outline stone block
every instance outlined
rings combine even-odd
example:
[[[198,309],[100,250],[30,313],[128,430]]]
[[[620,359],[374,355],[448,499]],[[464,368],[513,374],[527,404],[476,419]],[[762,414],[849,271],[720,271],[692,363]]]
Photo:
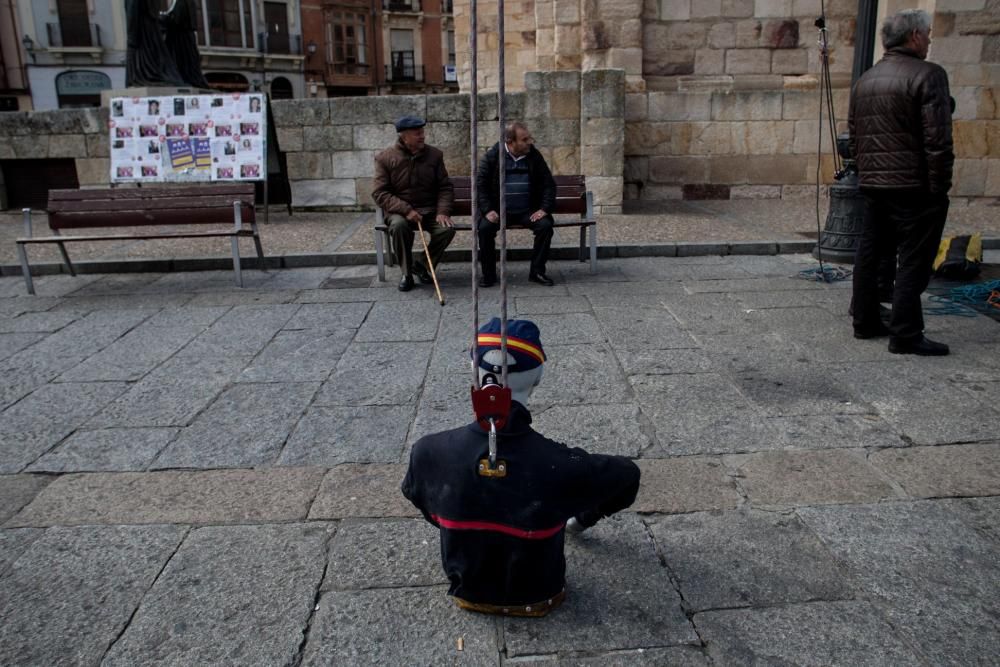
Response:
[[[350,179],[374,176],[374,150],[357,150],[353,151],[335,152],[332,157],[332,176],[337,178]]]
[[[767,199],[780,199],[782,195],[782,191],[781,186],[762,186],[738,185],[730,188],[730,199],[737,199],[763,200]]]
[[[76,134],[85,132],[83,125],[84,113],[79,109],[55,109],[51,110],[30,112],[29,120],[37,134]]]
[[[91,186],[108,185],[110,182],[110,158],[89,158],[75,160],[78,181],[81,186]]]
[[[653,183],[674,184],[680,184],[696,182],[707,182],[709,175],[708,167],[709,163],[708,158],[700,157],[683,157],[655,156],[649,158],[649,178]]]
[[[34,136],[12,136],[7,141],[12,148],[14,157],[21,159],[43,159],[48,157],[48,148],[52,135],[46,134],[41,134]]]
[[[555,91],[549,97],[549,109],[548,116],[554,119],[576,119],[580,118],[581,112],[581,101],[579,93],[575,91]]]
[[[725,52],[725,73],[730,74],[752,74],[769,73],[771,65],[771,51],[767,49],[732,49]]]
[[[146,473],[99,473],[64,475],[48,486],[7,525],[36,526],[95,524],[220,523],[282,521],[304,519],[325,472],[321,469],[288,469],[216,471],[170,471]]]
[[[292,181],[291,186],[296,206],[352,206],[358,203],[355,183],[353,179],[326,179],[328,180]]]
[[[744,155],[723,156],[716,156],[709,158],[709,182],[723,184],[747,184],[751,161],[757,159]]]
[[[1000,158],[1000,122],[996,121],[986,121],[986,139],[987,147],[986,156],[992,158]]]
[[[691,19],[702,19],[722,16],[722,0],[699,0],[696,2],[692,2],[691,11]]]
[[[438,121],[468,121],[469,115],[469,99],[467,95],[455,94],[447,94],[443,95],[429,95],[426,102],[427,114],[426,120],[430,123]],[[529,76],[536,73],[529,72],[525,78],[527,82]]]
[[[625,155],[656,155],[677,154],[676,150],[672,150],[672,137],[680,124],[676,123],[627,123],[625,129]]]
[[[355,97],[333,98],[329,99],[330,109],[330,122],[336,125],[341,124],[351,125],[368,124],[391,124],[399,117],[405,115],[414,115],[422,118],[426,116],[426,95],[394,95],[378,97]]]
[[[585,146],[621,145],[623,141],[625,124],[622,118],[588,118],[582,125],[580,144]]]
[[[617,69],[605,69],[584,72],[581,81],[581,118],[623,118],[625,111],[625,92],[624,88],[625,74],[623,70]]]
[[[647,119],[648,107],[648,93],[631,93],[625,95],[625,119],[627,123],[637,121],[643,121]]]
[[[684,200],[726,200],[730,199],[730,186],[723,184],[686,184],[682,187],[683,197]]]
[[[973,159],[956,159],[954,164],[953,187],[950,192],[951,196],[983,196],[985,190],[987,171],[984,164],[985,160]]]
[[[784,17],[792,15],[793,7],[793,0],[755,0],[754,7],[754,15],[758,17]]]
[[[721,7],[722,16],[726,17],[741,18],[750,17],[754,15],[754,0],[722,0]]]
[[[694,74],[699,75],[714,75],[723,74],[725,70],[725,50],[710,48],[696,49],[695,56]]]
[[[987,130],[990,124],[984,121],[953,121],[953,137],[955,157],[961,159],[986,157],[989,151],[989,146]],[[1000,129],[994,129],[994,134],[1000,138]]]
[[[330,121],[330,100],[323,98],[317,99],[275,100],[271,106],[275,127],[298,127],[310,125],[327,125]]]
[[[712,119],[713,97],[711,93],[701,92],[689,93],[667,92],[650,92],[648,96],[648,117],[650,121],[706,121]]]
[[[735,24],[730,22],[715,23],[709,30],[707,42],[709,47],[716,49],[734,48],[736,45],[736,37]]]
[[[825,7],[824,3],[820,0],[793,0],[792,14],[790,15],[799,17],[801,16],[818,17]],[[935,32],[938,30],[935,26]]]
[[[747,120],[751,121],[762,120],[777,120],[781,119],[783,95],[779,92],[735,92],[731,93],[714,93],[711,97],[711,119],[732,121]]]
[[[581,173],[580,160],[580,150],[578,146],[559,146],[546,149],[543,153],[546,157],[551,169],[554,174],[576,174]]]
[[[969,35],[965,36],[954,36],[934,38],[928,58],[942,65],[947,66],[954,64],[973,64],[981,62],[984,40],[983,35]]]
[[[884,450],[871,455],[871,464],[899,484],[910,497],[993,496],[1000,494],[1000,444],[973,444]]]
[[[659,19],[665,21],[688,21],[691,17],[691,4],[697,0],[659,0]]]
[[[300,127],[280,127],[276,129],[278,146],[282,152],[293,152],[302,151],[304,143],[303,138],[304,132],[304,128]],[[311,147],[316,145],[310,142]]]
[[[105,132],[98,134],[92,134],[86,135],[87,150],[86,153],[87,157],[96,158],[102,157],[106,158],[109,157],[109,137]]]
[[[356,190],[356,200],[359,205],[366,205],[372,202],[372,193],[374,189],[374,178],[355,178]],[[454,175],[467,175],[468,169],[467,167],[464,172],[459,171]],[[461,164],[459,163],[449,163],[452,164]]]
[[[317,151],[326,151],[349,150],[354,147],[353,140],[353,129],[349,126],[323,125],[325,126],[304,126],[301,130],[301,142],[306,150]],[[283,144],[281,149],[290,151],[293,149],[284,149]]]
[[[746,132],[746,152],[751,155],[771,155],[789,153],[792,148],[794,133],[794,123],[782,121],[753,121],[745,124]]]
[[[780,185],[805,183],[811,177],[808,169],[810,160],[804,156],[782,155],[775,156],[761,156],[751,161],[748,168],[748,180],[750,184],[769,184]]]
[[[666,25],[665,39],[672,49],[693,49],[705,46],[707,43],[709,24],[702,22],[673,22]],[[697,4],[701,4],[705,0],[700,0]]]
[[[794,138],[792,146],[792,152],[796,154],[815,154],[819,145],[820,133],[820,126],[818,120],[798,120],[793,123],[785,123],[794,126]],[[828,138],[829,127],[828,123],[824,122],[823,131],[823,151],[830,151],[830,142]]]
[[[647,201],[671,201],[683,199],[683,189],[679,186],[667,186],[645,183],[639,193],[639,199]],[[667,256],[674,256],[674,252]]]
[[[642,73],[643,53],[643,48],[613,48],[608,51],[608,58],[607,67],[614,69],[622,69],[629,75],[641,77]]]
[[[808,69],[808,52],[803,49],[788,49],[775,50],[772,54],[771,72],[777,74],[783,74],[794,75],[806,73]]]
[[[558,57],[560,56],[574,61],[580,58],[581,29],[579,25],[556,25],[555,30],[555,53],[557,57],[557,63],[559,62]]]
[[[643,73],[648,76],[673,76],[690,75],[694,73],[695,53],[693,49],[672,49],[668,48],[658,49],[648,47],[644,52]],[[664,42],[649,38],[648,25],[644,43],[662,45]]]
[[[984,188],[984,195],[994,197],[1000,196],[1000,159],[991,159],[986,161],[987,167],[987,176]]]
[[[623,154],[624,146],[620,143],[604,146],[581,146],[581,167],[582,173],[587,175],[589,184],[589,178],[593,176],[617,176],[623,173],[624,158]]]
[[[763,47],[762,35],[763,29],[763,23],[755,19],[749,19],[736,22],[736,47],[742,49]]]
[[[764,46],[775,49],[793,49],[799,46],[799,21],[786,19],[778,21],[768,21],[763,25],[762,37],[764,42]]]
[[[98,133],[107,134],[108,122],[110,116],[110,110],[106,107],[94,108],[81,109],[80,121],[83,133],[92,134]]]
[[[620,205],[622,200],[623,186],[623,176],[608,176],[592,177],[588,174],[587,183],[588,190],[593,193],[594,203],[602,205]]]
[[[649,157],[640,157],[630,156],[624,159],[624,181],[627,183],[642,183],[648,180],[649,166]]]
[[[353,148],[358,149],[381,150],[392,145],[397,141],[398,135],[393,124],[380,124],[378,125],[357,125],[353,127]]]
[[[289,155],[288,164],[288,173],[290,181],[311,180],[329,178],[333,177],[333,171],[330,153],[325,152],[302,152]]]
[[[581,19],[580,10],[580,4],[579,0],[553,0],[553,11],[554,21],[557,26],[564,25],[579,24]]]

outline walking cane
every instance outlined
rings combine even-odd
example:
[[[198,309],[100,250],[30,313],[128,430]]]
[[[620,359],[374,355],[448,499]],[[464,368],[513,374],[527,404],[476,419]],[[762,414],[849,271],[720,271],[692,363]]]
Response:
[[[424,236],[422,225],[419,219],[417,222],[418,230],[424,249],[428,267],[430,272],[440,305],[445,306],[445,301],[440,289],[433,263],[431,259],[427,242]]]

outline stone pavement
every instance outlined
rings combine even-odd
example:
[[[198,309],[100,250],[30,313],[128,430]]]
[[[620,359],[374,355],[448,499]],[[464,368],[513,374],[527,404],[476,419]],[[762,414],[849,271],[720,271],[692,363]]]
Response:
[[[442,309],[426,287],[405,294],[375,280],[372,266],[246,272],[247,289],[234,288],[230,271],[40,277],[37,298],[25,297],[19,277],[0,281],[0,664],[481,665],[987,665],[1000,655],[1000,325],[985,317],[927,317],[929,334],[952,345],[953,355],[929,360],[889,355],[884,341],[854,341],[847,316],[850,282],[825,285],[791,277],[815,263],[806,255],[603,259],[595,276],[577,262],[552,262],[553,289],[525,283],[525,265],[513,264],[509,313],[538,321],[550,362],[531,404],[539,431],[590,450],[634,457],[643,469],[643,486],[634,508],[567,542],[569,595],[564,606],[543,620],[505,620],[459,612],[447,601],[436,536],[398,493],[410,444],[423,434],[469,421],[466,349],[472,335],[468,266],[444,265],[441,278],[449,303]],[[482,319],[497,311],[497,290],[483,293]]]

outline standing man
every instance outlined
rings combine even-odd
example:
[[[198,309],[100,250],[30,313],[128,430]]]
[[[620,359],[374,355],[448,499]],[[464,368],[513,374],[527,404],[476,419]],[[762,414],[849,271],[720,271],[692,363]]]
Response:
[[[857,158],[861,190],[866,200],[866,211],[856,257],[853,282],[853,322],[855,338],[889,337],[889,351],[896,354],[947,355],[949,346],[925,338],[920,294],[926,289],[947,216],[954,158],[949,83],[943,67],[925,61],[930,43],[931,17],[923,10],[905,10],[885,19],[881,31],[885,56],[856,82],[851,99],[849,117],[851,151]],[[889,327],[879,320],[878,259],[899,254]]]
[[[422,261],[413,261],[412,248],[418,221],[430,235],[429,252],[434,266],[438,265],[445,250],[455,235],[451,214],[454,197],[453,186],[446,169],[442,151],[425,143],[424,119],[404,115],[395,124],[399,141],[375,156],[375,176],[372,196],[375,202],[385,213],[393,252],[399,263],[402,275],[398,290],[406,292],[414,287],[413,272],[426,284],[433,284],[432,277]]]
[[[505,145],[502,151],[498,143],[488,150],[479,164],[476,179],[479,217],[477,222],[482,268],[481,287],[490,287],[496,283],[496,236],[499,229],[499,169],[501,161],[505,170],[505,185],[507,224],[530,228],[534,234],[534,243],[528,280],[551,287],[554,283],[546,274],[545,270],[553,233],[553,219],[551,215],[556,199],[556,185],[548,166],[541,154],[533,145],[533,139],[525,125],[519,122],[510,122],[505,129]]]
[[[524,319],[508,322],[508,383],[512,396],[511,412],[496,437],[496,466],[490,468],[488,433],[476,422],[460,428],[422,437],[412,448],[408,470],[402,484],[402,492],[440,532],[442,563],[451,584],[449,593],[460,608],[483,613],[516,616],[544,616],[565,598],[564,534],[580,533],[604,518],[633,504],[640,485],[640,469],[626,457],[594,454],[550,440],[531,428],[531,416],[526,406],[531,391],[540,382],[545,358],[537,325]],[[483,386],[496,385],[502,373],[500,318],[494,318],[479,330],[474,360]]]

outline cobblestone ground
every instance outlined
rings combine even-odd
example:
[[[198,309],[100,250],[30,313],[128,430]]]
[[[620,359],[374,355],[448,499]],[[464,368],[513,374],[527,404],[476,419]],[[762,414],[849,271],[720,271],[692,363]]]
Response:
[[[928,334],[953,346],[950,357],[929,359],[889,355],[884,341],[855,341],[847,315],[850,282],[825,285],[792,277],[814,263],[806,256],[604,260],[595,276],[575,262],[552,263],[553,289],[527,284],[525,265],[513,266],[509,313],[537,321],[550,362],[531,406],[539,432],[575,445],[637,459],[644,483],[632,509],[568,541],[568,597],[564,606],[543,620],[505,620],[459,612],[448,602],[435,534],[398,493],[410,443],[425,433],[465,423],[470,417],[465,350],[472,336],[468,268],[451,265],[443,269],[444,309],[426,287],[405,294],[375,279],[372,267],[246,272],[247,289],[234,288],[230,272],[40,277],[37,298],[26,297],[19,277],[0,281],[0,665],[175,665],[531,664],[600,665],[995,665],[1000,646],[1000,325],[984,317],[928,317]],[[497,290],[483,293],[483,320],[497,311]]]

